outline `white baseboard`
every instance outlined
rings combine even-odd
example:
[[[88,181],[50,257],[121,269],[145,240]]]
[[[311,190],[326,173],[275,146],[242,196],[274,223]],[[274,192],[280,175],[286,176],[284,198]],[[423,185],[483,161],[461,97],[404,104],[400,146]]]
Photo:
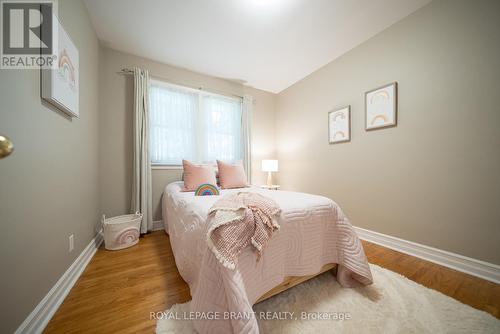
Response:
[[[164,230],[164,225],[163,220],[159,220],[157,221],[153,221],[153,226],[152,231],[155,231]]]
[[[453,269],[499,284],[500,284],[500,266],[439,249],[427,246],[402,239],[372,231],[357,227],[354,228],[360,239],[364,240],[410,255]]]
[[[102,242],[103,238],[102,233],[98,233],[91,241],[82,252],[61,277],[47,294],[40,302],[31,313],[19,327],[14,334],[29,333],[42,333],[50,320],[64,300],[82,273]]]

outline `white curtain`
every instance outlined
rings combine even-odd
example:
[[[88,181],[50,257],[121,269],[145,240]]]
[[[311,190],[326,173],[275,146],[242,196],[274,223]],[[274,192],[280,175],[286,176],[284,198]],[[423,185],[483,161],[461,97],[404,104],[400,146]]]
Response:
[[[217,159],[225,161],[238,161],[242,159],[242,107],[241,100],[231,99],[219,96],[208,95],[202,97],[201,120],[201,129],[199,138],[200,156],[203,162],[213,162]]]
[[[193,161],[197,159],[197,140],[195,134],[199,100],[197,94],[171,88],[166,88],[156,84],[153,81],[150,87],[150,107],[151,117],[150,121],[151,129],[151,161],[156,164],[177,165],[181,164],[181,160],[185,159]]]
[[[151,167],[149,149],[149,95],[148,91],[149,81],[149,74],[147,70],[142,70],[138,68],[134,68],[134,120],[133,124],[134,140],[134,149],[132,194],[131,209],[132,212],[139,212],[143,214],[143,219],[141,227],[141,233],[145,233],[152,230],[153,225],[152,216],[152,201],[151,178]]]
[[[227,161],[238,161],[243,159],[242,108],[242,99],[229,97],[211,93],[197,91],[167,84],[160,81],[151,80],[150,93],[151,160],[152,164],[180,165],[183,159],[201,163],[214,163],[216,159]]]
[[[252,119],[253,101],[253,97],[250,95],[244,95],[243,99],[242,110],[242,135],[243,139],[242,141],[243,161],[245,169],[247,175],[248,183],[251,184],[251,133]]]

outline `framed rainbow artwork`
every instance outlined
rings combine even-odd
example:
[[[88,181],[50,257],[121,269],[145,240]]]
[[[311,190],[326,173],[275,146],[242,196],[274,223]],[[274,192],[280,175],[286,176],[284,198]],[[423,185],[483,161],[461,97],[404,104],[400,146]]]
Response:
[[[219,195],[220,193],[218,188],[216,185],[210,184],[206,183],[208,184],[201,184],[200,187],[199,185],[195,191],[195,196],[202,196]]]
[[[55,33],[58,37],[54,42],[54,46],[58,57],[54,60],[53,69],[41,69],[41,98],[60,110],[72,117],[79,117],[79,52],[72,40],[54,15],[53,21]]]
[[[365,93],[365,129],[370,130],[394,126],[397,126],[397,82],[393,82]]]
[[[328,113],[329,129],[329,143],[332,144],[337,143],[346,142],[350,141],[350,130],[351,126],[350,113],[350,105],[342,108],[331,111]]]

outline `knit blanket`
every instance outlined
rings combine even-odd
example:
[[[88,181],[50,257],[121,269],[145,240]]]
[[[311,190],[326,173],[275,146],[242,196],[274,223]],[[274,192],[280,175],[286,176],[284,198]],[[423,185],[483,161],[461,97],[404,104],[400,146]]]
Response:
[[[246,246],[251,244],[257,253],[257,259],[259,259],[265,246],[273,233],[279,229],[279,225],[276,220],[280,216],[281,210],[274,200],[253,192],[239,192],[226,195],[212,205],[208,213],[212,218],[207,234],[207,244],[218,260],[227,268],[234,270],[237,263],[237,257]]]

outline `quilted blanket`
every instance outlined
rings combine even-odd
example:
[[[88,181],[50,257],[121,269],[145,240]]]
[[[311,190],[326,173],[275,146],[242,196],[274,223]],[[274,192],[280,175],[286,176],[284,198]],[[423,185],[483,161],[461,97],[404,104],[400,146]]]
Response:
[[[327,263],[338,263],[337,280],[344,287],[372,284],[372,277],[362,245],[347,218],[336,203],[325,197],[297,192],[273,191],[255,188],[244,189],[271,198],[282,210],[277,222],[281,227],[268,242],[260,260],[252,247],[245,247],[238,257],[238,261],[233,270],[223,266],[207,245],[206,238],[213,216],[208,215],[209,210],[220,197],[216,196],[196,196],[192,193],[181,192],[182,182],[175,182],[166,187],[163,200],[163,213],[165,228],[169,235],[173,252],[180,274],[189,285],[192,297],[191,310],[195,317],[194,324],[199,333],[259,333],[257,318],[253,314],[252,305],[265,293],[281,283],[288,276],[303,276],[317,273]],[[221,195],[239,193],[241,189],[222,190]]]

